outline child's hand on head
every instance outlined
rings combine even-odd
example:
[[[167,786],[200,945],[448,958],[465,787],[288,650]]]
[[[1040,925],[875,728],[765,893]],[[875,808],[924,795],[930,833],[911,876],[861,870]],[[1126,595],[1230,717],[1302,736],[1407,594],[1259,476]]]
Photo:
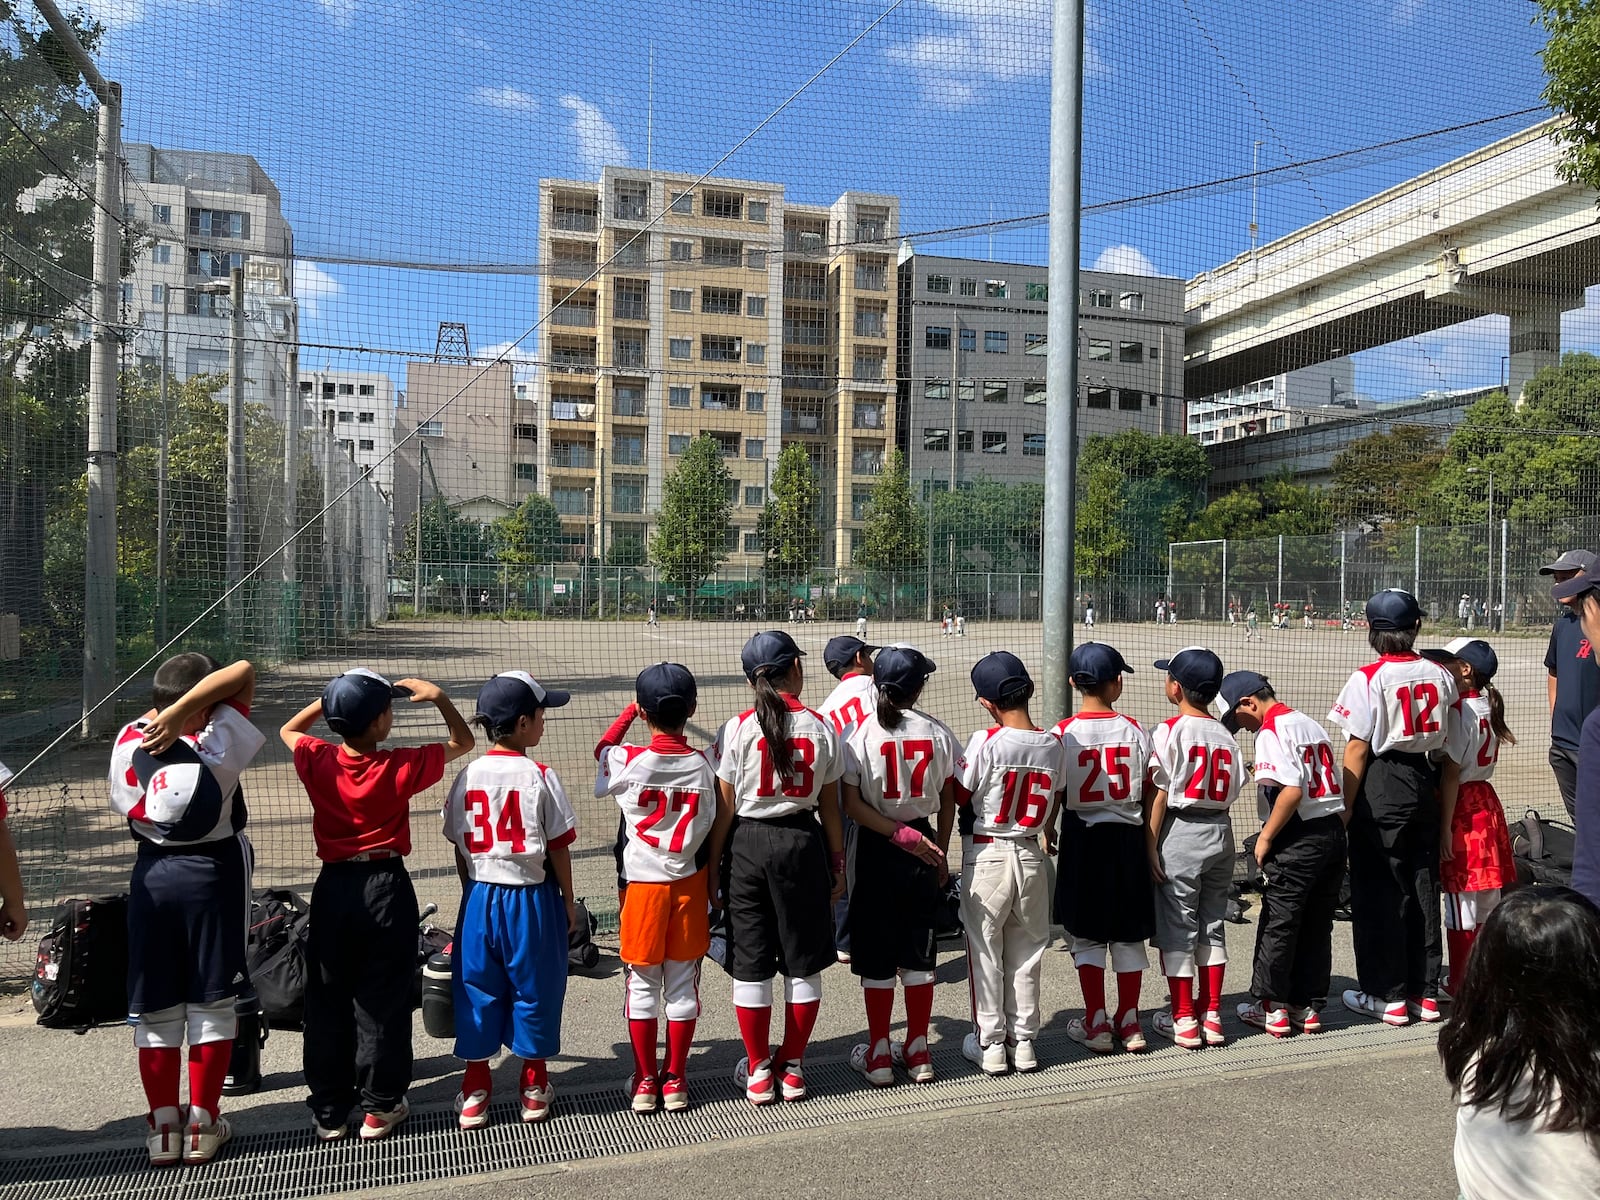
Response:
[[[178,705],[173,705],[157,713],[147,722],[141,747],[145,752],[153,755],[161,753],[168,749],[181,737],[194,730],[186,727],[195,723],[189,715],[184,713]],[[204,728],[205,717],[201,716],[198,726]]]
[[[443,692],[437,685],[420,679],[412,678],[398,680],[396,686],[407,688],[411,693],[409,699],[411,703],[426,703],[433,702],[442,697]]]

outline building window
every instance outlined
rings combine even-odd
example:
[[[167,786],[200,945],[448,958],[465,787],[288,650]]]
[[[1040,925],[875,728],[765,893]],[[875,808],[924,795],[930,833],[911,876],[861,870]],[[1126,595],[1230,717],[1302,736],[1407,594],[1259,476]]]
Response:
[[[1008,297],[1008,283],[1003,280],[990,279],[985,281],[985,297],[993,299],[1003,299]]]
[[[951,277],[943,274],[928,274],[926,278],[926,291],[933,294],[949,294],[951,290]]]
[[[340,383],[338,386],[338,395],[354,395],[354,385],[349,383]]]
[[[1004,431],[984,431],[982,435],[981,447],[984,454],[998,454],[1002,455],[1008,453],[1008,434]]]
[[[764,200],[756,200],[752,199],[747,202],[747,218],[750,222],[765,224],[768,219],[768,202]]]
[[[736,192],[706,190],[702,194],[702,216],[723,219],[741,219],[743,214],[743,195]]]
[[[332,382],[323,382],[321,386],[321,395],[325,398],[332,398],[336,393],[336,385]]]
[[[950,448],[950,431],[948,427],[924,427],[923,431],[924,452],[942,453],[947,453]]]
[[[857,521],[865,520],[870,510],[873,488],[869,485],[853,485],[851,492],[851,519]]]
[[[1145,308],[1145,295],[1140,292],[1123,292],[1119,299],[1119,307],[1124,311],[1142,312]]]
[[[961,351],[976,351],[976,330],[965,328],[959,330],[959,347]]]
[[[644,438],[642,434],[630,433],[614,433],[613,438],[613,450],[614,466],[642,466],[645,461]]]
[[[855,270],[855,287],[860,290],[884,291],[887,285],[887,263],[879,260],[862,260],[857,263]]]
[[[766,313],[766,295],[747,295],[746,300],[746,315],[750,317],[764,317]]]
[[[948,401],[950,396],[949,385],[949,379],[934,377],[926,380],[924,387],[925,399],[939,401]]]
[[[700,406],[702,410],[723,411],[738,411],[740,407],[741,392],[737,387],[703,384],[701,388]]]
[[[372,439],[359,439],[357,444],[359,450],[366,451],[373,451],[375,448],[375,441]]]
[[[747,391],[745,395],[745,406],[747,411],[754,412],[763,412],[765,407],[765,393],[761,391]]]
[[[670,198],[670,211],[675,214],[692,215],[693,209],[693,192],[673,192]]]
[[[1154,344],[1150,344],[1147,348],[1147,357],[1149,361],[1154,362],[1158,361],[1160,349],[1158,345]]]
[[[765,363],[766,344],[753,344],[746,345],[745,352],[745,359],[746,363],[761,365]]]
[[[925,349],[948,350],[951,346],[951,327],[929,326],[925,330]]]
[[[1092,387],[1087,389],[1086,398],[1087,407],[1097,409],[1110,409],[1112,405],[1112,389],[1101,387]]]
[[[670,408],[682,408],[686,409],[692,407],[692,388],[685,386],[674,386],[669,388],[668,397],[668,403]]]
[[[743,500],[744,506],[753,508],[763,506],[765,502],[765,491],[763,486],[748,486],[743,489]]]
[[[1048,302],[1048,283],[1028,282],[1025,285],[1025,299],[1029,301],[1042,302]]]
[[[742,358],[742,338],[730,335],[703,334],[701,338],[701,360],[711,362],[739,362]]]
[[[362,411],[358,413],[358,423],[375,423],[375,413],[368,411]],[[532,425],[525,428],[533,429]],[[517,429],[523,427],[513,427]]]
[[[354,450],[354,441],[351,439],[339,439],[338,444],[339,448],[347,454],[347,455]]]
[[[1110,361],[1112,357],[1112,342],[1107,339],[1092,339],[1087,340],[1087,359],[1091,361]]]
[[[1143,393],[1137,390],[1129,389],[1118,389],[1118,409],[1124,411],[1140,411],[1143,406]]]
[[[613,480],[613,512],[633,514],[643,512],[646,481],[644,477],[632,476],[615,476]]]
[[[691,435],[684,433],[673,433],[668,435],[668,454],[674,456],[679,456],[687,452],[691,441]]]
[[[187,251],[187,263],[186,270],[189,275],[198,275],[213,278],[221,278],[229,276],[232,270],[243,266],[244,256],[240,251],[226,252],[213,250],[192,248]]]
[[[854,474],[869,475],[878,475],[882,473],[884,450],[884,443],[880,441],[867,441],[857,440],[852,443],[852,470]]]
[[[765,439],[749,438],[744,441],[744,454],[747,459],[759,460],[764,458]]]
[[[957,448],[959,453],[969,453],[973,451],[974,445],[974,434],[972,430],[957,430]]]
[[[977,280],[974,278],[961,278],[959,282],[959,295],[966,297],[972,297],[977,295]]]
[[[153,223],[157,224],[168,225],[172,224],[171,206],[167,204],[151,204],[151,218]]]
[[[692,343],[690,338],[671,338],[669,342],[669,358],[676,360],[690,360],[692,352]]]
[[[764,552],[763,540],[759,531],[746,531],[743,537],[743,544],[744,552],[748,554],[756,554]]]
[[[160,265],[170,264],[172,245],[165,243],[158,243],[151,247],[151,259],[153,263]]]
[[[589,507],[589,497],[585,488],[573,486],[556,486],[551,488],[551,499],[560,514],[570,516],[587,516]]]
[[[151,285],[150,294],[151,303],[158,304],[165,302],[166,298],[166,285],[159,283]]]
[[[853,420],[853,428],[880,430],[884,429],[884,406],[882,402],[857,400],[854,405]]]
[[[1088,307],[1109,309],[1113,307],[1113,295],[1109,290],[1095,289],[1088,293]]]
[[[376,393],[376,388],[374,384],[360,384],[358,387],[358,394],[364,396],[374,396]]]
[[[1047,343],[1047,334],[1043,332],[1025,332],[1024,337],[1024,347],[1025,351],[1046,345]]]
[[[736,240],[705,238],[702,244],[702,260],[706,266],[739,267],[743,260],[743,243]]]
[[[692,312],[692,299],[693,293],[691,289],[675,289],[670,289],[669,304],[671,311],[680,312]]]
[[[242,239],[250,237],[249,213],[198,208],[188,210],[188,230],[191,235],[216,238]]]
[[[1024,382],[1022,399],[1024,404],[1040,404],[1045,402],[1046,396],[1046,382],[1040,378],[1039,380],[1028,380]]]
[[[519,481],[534,482],[536,478],[536,464],[529,462],[515,462],[514,467],[514,478]]]
[[[340,423],[351,423],[354,419],[354,413],[350,411],[338,411],[336,420]]]
[[[620,180],[616,182],[614,193],[615,201],[614,217],[621,220],[645,220],[648,215],[649,187],[647,183],[635,180]]]
[[[884,377],[885,357],[882,351],[858,349],[855,354],[852,379],[865,382],[881,381]]]
[[[443,420],[435,418],[422,422],[418,427],[419,435],[425,437],[444,437]]]
[[[1042,433],[1025,433],[1023,437],[1022,456],[1044,456],[1046,452],[1046,434]]]
[[[984,353],[1008,353],[1009,347],[1009,333],[1005,331],[985,330],[984,335]]]
[[[987,403],[1006,403],[1008,399],[1008,383],[1004,380],[984,380],[982,400]]]
[[[537,427],[532,424],[525,424],[519,423],[512,426],[513,439],[537,442]],[[363,413],[359,415],[362,421],[370,421],[372,414]]]
[[[881,338],[886,336],[886,320],[887,306],[882,303],[863,302],[857,304],[854,327],[855,335],[861,337]]]
[[[643,368],[645,364],[645,354],[644,341],[642,337],[618,333],[614,339],[613,366],[627,368]]]
[[[669,254],[671,260],[677,262],[689,262],[693,260],[693,243],[685,240],[674,240],[670,242]]]
[[[975,399],[976,387],[976,381],[969,378],[960,378],[957,383],[958,399],[964,402],[970,402]]]
[[[618,278],[613,282],[613,316],[620,321],[632,321],[645,322],[649,321],[648,292],[649,285],[647,280]]]
[[[767,264],[767,252],[763,249],[752,249],[746,252],[746,267],[751,270],[765,271]]]
[[[1135,341],[1121,341],[1118,347],[1118,361],[1125,363],[1140,363],[1144,361],[1143,343]]]
[[[614,390],[614,414],[623,417],[646,417],[646,399],[644,386],[639,384],[617,384]]]
[[[701,311],[707,314],[738,315],[742,308],[742,291],[735,289],[704,287],[701,291]]]

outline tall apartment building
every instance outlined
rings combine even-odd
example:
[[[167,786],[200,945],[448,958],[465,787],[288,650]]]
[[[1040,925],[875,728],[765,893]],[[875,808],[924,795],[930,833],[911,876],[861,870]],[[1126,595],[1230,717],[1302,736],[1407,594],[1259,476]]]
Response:
[[[694,436],[710,433],[735,477],[729,565],[755,567],[763,556],[756,528],[773,466],[784,444],[804,444],[824,490],[824,562],[847,562],[859,520],[841,499],[880,472],[893,424],[895,240],[899,205],[893,197],[847,192],[829,207],[788,203],[782,184],[724,179],[695,184],[696,176],[606,167],[598,183],[546,178],[540,182],[541,258],[548,270],[535,395],[545,433],[536,446],[539,483],[575,532],[593,517],[600,554],[623,539],[647,540],[665,480]]]
[[[393,502],[395,471],[392,452],[395,442],[396,398],[392,378],[381,372],[312,371],[300,370],[298,382],[298,395],[316,423],[330,429],[344,452],[369,476],[384,497]]]
[[[1340,419],[1376,406],[1359,400],[1355,392],[1353,361],[1346,356],[1258,381],[1190,403],[1188,411],[1188,433],[1203,444],[1208,445]]]
[[[985,477],[1008,483],[1042,479],[1045,448],[1045,358],[1048,299],[1047,266],[903,253],[899,278],[901,443],[906,447],[911,474],[923,490],[948,488],[952,472],[951,436],[955,434],[955,476],[958,484]],[[1083,271],[1080,286],[1079,434],[1081,438],[1135,427],[1151,433],[1183,433],[1183,280]]]
[[[134,142],[123,146],[128,169],[123,198],[125,218],[148,237],[122,286],[123,319],[133,330],[133,350],[141,367],[160,368],[163,319],[167,325],[169,377],[181,380],[197,374],[222,374],[228,370],[231,333],[228,298],[214,291],[226,288],[235,265],[246,271],[245,401],[265,404],[281,419],[287,408],[291,350],[298,339],[298,316],[293,293],[294,233],[282,215],[280,191],[250,155],[159,148]]]

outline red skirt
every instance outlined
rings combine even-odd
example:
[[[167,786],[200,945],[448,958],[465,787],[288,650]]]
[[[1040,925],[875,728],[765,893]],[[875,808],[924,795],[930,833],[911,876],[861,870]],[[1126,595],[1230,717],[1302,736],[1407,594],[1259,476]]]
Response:
[[[1452,860],[1440,862],[1441,890],[1450,893],[1474,892],[1506,887],[1516,879],[1511,842],[1501,803],[1491,784],[1485,780],[1461,783],[1451,827]]]

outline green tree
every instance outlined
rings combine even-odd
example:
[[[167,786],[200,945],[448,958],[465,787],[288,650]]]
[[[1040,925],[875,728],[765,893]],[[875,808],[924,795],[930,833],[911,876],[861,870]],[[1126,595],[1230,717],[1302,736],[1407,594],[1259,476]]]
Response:
[[[1164,576],[1168,543],[1183,539],[1196,512],[1200,509],[1210,466],[1203,449],[1193,439],[1179,435],[1151,435],[1132,429],[1114,435],[1090,437],[1079,454],[1078,526],[1075,532],[1079,558],[1078,575],[1100,580],[1102,588],[1116,579],[1124,586],[1137,577]]]
[[[1600,188],[1600,51],[1600,0],[1535,0],[1538,12],[1534,19],[1549,35],[1541,54],[1547,82],[1542,95],[1551,108],[1569,118],[1553,135],[1567,147],[1559,170],[1565,179],[1592,188]]]
[[[1030,482],[1009,485],[982,476],[953,494],[946,491],[933,493],[933,535],[931,541],[936,562],[953,549],[955,569],[1037,572],[1040,568],[1041,523],[1043,514],[1044,485]]]
[[[1394,426],[1387,432],[1376,432],[1351,444],[1334,458],[1332,469],[1333,480],[1329,501],[1333,518],[1338,527],[1408,525],[1423,519],[1444,454],[1439,430],[1421,426]]]
[[[792,444],[782,450],[771,480],[768,501],[761,515],[758,528],[766,556],[766,567],[772,582],[786,589],[807,580],[820,559],[822,536],[819,520],[821,494],[809,456],[802,445]]]
[[[612,538],[607,546],[605,556],[605,565],[619,567],[635,567],[643,565],[647,561],[648,553],[645,539],[634,535],[619,535]]]
[[[1328,533],[1333,527],[1330,504],[1324,493],[1280,476],[1257,486],[1242,486],[1211,501],[1189,524],[1185,540],[1248,539],[1307,536]]]
[[[666,582],[688,594],[688,615],[693,616],[696,591],[727,559],[734,478],[723,460],[717,441],[704,433],[692,441],[677,465],[663,480],[663,501],[657,516],[657,529],[650,542],[650,558],[660,569]]]
[[[422,565],[425,570],[465,564],[478,565],[488,563],[494,546],[488,527],[465,517],[442,496],[435,496],[424,505],[421,522]],[[416,562],[418,526],[414,518],[406,524],[399,561],[408,566]]]
[[[902,571],[924,564],[926,531],[924,521],[912,497],[908,472],[904,456],[897,447],[886,455],[882,472],[874,485],[859,544],[854,555],[854,562],[859,566],[882,572]]]
[[[535,493],[530,495],[513,511],[495,522],[491,528],[491,544],[498,561],[514,564],[544,564],[557,560],[562,530],[559,513],[552,501],[545,496]]]

